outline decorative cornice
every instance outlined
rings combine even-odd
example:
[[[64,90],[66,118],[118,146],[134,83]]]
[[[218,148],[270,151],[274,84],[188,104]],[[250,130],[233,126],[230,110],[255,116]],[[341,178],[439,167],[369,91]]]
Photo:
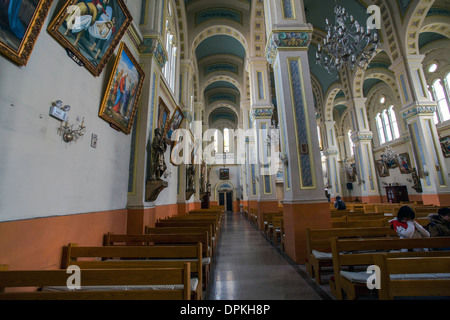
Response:
[[[167,54],[163,47],[159,38],[160,37],[150,36],[144,36],[143,42],[139,45],[139,53],[142,55],[152,55],[156,58],[155,59],[160,67],[162,69],[167,61]]]
[[[433,115],[436,110],[436,107],[432,106],[417,106],[407,111],[402,113],[402,118],[406,120],[410,118],[414,117],[418,115]]]
[[[277,50],[281,48],[299,49],[303,49],[308,48],[312,38],[313,29],[306,29],[308,30],[286,31],[274,31],[269,38],[268,44],[266,50],[266,57],[270,64],[272,64],[275,58]]]
[[[271,118],[273,114],[273,108],[255,108],[251,110],[251,117],[254,119],[262,119]]]
[[[355,143],[363,141],[371,141],[373,138],[373,133],[369,132],[371,133],[359,133],[354,136],[351,137],[352,141]]]

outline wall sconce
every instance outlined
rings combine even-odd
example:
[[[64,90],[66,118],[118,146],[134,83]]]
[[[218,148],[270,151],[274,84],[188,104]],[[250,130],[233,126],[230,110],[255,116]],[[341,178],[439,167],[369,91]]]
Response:
[[[64,124],[62,122],[58,130],[60,135],[62,136],[64,141],[67,143],[74,141],[75,141],[79,138],[84,135],[86,127],[85,128],[84,119],[83,117],[81,124],[75,129],[76,124],[69,125],[68,121],[65,121]]]
[[[166,179],[170,177],[171,177],[172,171],[169,169],[165,171],[163,175],[164,178]]]
[[[64,142],[68,143],[74,141],[75,141],[79,138],[84,135],[86,127],[85,126],[84,118],[82,119],[81,124],[69,124],[68,119],[67,113],[72,108],[68,105],[63,106],[63,102],[60,100],[56,100],[50,108],[50,115],[61,121],[62,121],[60,127],[58,128],[58,132],[62,137]],[[80,118],[77,118],[78,123]]]
[[[422,173],[423,171],[424,176],[429,176],[429,172],[427,167],[425,164],[423,167]]]

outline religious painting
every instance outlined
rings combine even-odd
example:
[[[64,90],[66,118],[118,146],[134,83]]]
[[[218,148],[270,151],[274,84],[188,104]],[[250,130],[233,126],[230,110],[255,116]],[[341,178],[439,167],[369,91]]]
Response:
[[[379,176],[381,177],[385,177],[389,176],[389,173],[388,168],[386,164],[383,160],[376,160],[375,163],[378,173]]]
[[[157,127],[158,128],[163,132],[165,127],[168,122],[170,114],[170,110],[169,109],[160,98],[158,109],[157,122],[156,128]]]
[[[219,172],[220,178],[220,180],[229,180],[229,169],[227,168],[223,168],[225,169],[220,169],[220,174]]]
[[[399,155],[398,156],[398,161],[399,167],[401,174],[409,174],[413,171],[412,168],[410,160],[409,155],[408,153],[403,153]]]
[[[85,66],[94,76],[99,76],[109,60],[123,35],[133,19],[132,18],[123,0],[93,0],[89,1],[77,0],[69,0],[62,8],[50,24],[48,28],[49,33],[66,49],[69,56],[81,66]]]
[[[442,151],[445,158],[449,158],[450,156],[450,136],[445,137],[441,138],[440,137],[440,142]]]
[[[24,66],[27,64],[33,48],[41,30],[50,8],[53,0],[2,0],[0,3],[0,53],[7,57],[12,61],[20,66]]]
[[[389,160],[385,161],[386,165],[388,168],[389,169],[393,169],[398,167],[398,163],[397,159],[391,159],[393,160]]]
[[[106,121],[110,123],[112,127],[127,134],[131,132],[132,127],[140,97],[145,76],[143,71],[135,59],[126,45],[123,42],[120,47],[118,55],[116,59],[114,68],[100,109],[99,116]]]
[[[168,141],[171,141],[172,133],[180,127],[183,120],[184,120],[184,116],[183,113],[179,107],[178,106],[167,125],[166,123],[165,134]]]

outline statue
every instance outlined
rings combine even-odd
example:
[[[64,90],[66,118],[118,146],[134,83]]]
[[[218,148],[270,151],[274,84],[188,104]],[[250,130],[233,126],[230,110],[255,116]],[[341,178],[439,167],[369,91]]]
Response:
[[[187,183],[186,188],[187,191],[191,191],[195,190],[194,180],[195,178],[195,166],[192,164],[186,166],[186,178]]]
[[[413,186],[412,187],[416,192],[421,193],[423,192],[422,185],[419,177],[417,173],[416,168],[413,168],[412,173]]]
[[[152,180],[161,180],[161,177],[167,168],[165,161],[164,154],[167,148],[166,140],[163,136],[160,129],[156,128],[154,132],[155,134],[152,144],[152,166],[153,164],[152,171]]]
[[[146,184],[146,188],[145,201],[155,201],[157,198],[160,192],[168,186],[168,182],[161,179],[161,177],[164,173],[167,168],[164,157],[164,154],[167,149],[167,142],[160,129],[158,128],[154,130],[154,136],[153,140],[151,144],[151,179]]]

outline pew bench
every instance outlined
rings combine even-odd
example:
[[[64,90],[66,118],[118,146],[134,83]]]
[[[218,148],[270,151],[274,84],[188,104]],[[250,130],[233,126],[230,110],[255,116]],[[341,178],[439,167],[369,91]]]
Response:
[[[191,269],[191,291],[193,300],[202,300],[203,281],[202,244],[198,243],[197,245],[157,246],[111,246],[83,247],[73,244],[63,247],[63,251],[61,263],[61,268],[65,269],[69,266],[74,265],[84,269],[121,269],[138,268],[142,269],[153,268],[179,268],[189,261]]]
[[[348,300],[356,299],[365,293],[369,292],[366,282],[369,275],[364,271],[348,271],[342,270],[342,266],[347,266],[363,268],[375,264],[374,259],[375,255],[382,253],[386,254],[388,258],[409,257],[431,257],[450,256],[450,251],[411,251],[402,251],[409,249],[442,249],[450,247],[450,237],[438,237],[434,238],[401,239],[395,238],[363,239],[344,239],[332,238],[331,242],[334,276],[330,281],[330,286],[331,290],[338,300],[342,300],[345,293]]]
[[[342,228],[320,229],[315,229],[307,228],[306,233],[306,247],[307,253],[306,264],[306,268],[309,274],[319,285],[322,284],[321,276],[323,267],[324,268],[333,266],[331,247],[331,238],[362,238],[385,237],[397,237],[396,232],[389,227],[376,227],[374,228]]]
[[[173,233],[169,234],[118,234],[108,233],[104,235],[104,246],[110,246],[125,245],[129,246],[148,245],[197,245],[197,243],[202,243],[202,247],[203,281],[204,289],[206,289],[209,277],[209,273],[212,261],[208,234],[206,231],[202,233],[187,233],[183,234],[181,233],[177,234]]]
[[[399,297],[422,297],[426,296],[443,297],[450,297],[450,256],[442,257],[410,257],[394,258],[384,254],[379,254],[374,257],[374,264],[380,268],[380,288],[378,294],[380,300],[392,300]]]
[[[85,269],[80,271],[80,289],[69,289],[67,285],[70,274],[65,270],[7,270],[6,266],[0,267],[0,300],[191,300],[191,290],[190,263],[186,262],[182,267],[138,269],[134,268],[120,269]],[[70,285],[74,284],[69,280]]]

